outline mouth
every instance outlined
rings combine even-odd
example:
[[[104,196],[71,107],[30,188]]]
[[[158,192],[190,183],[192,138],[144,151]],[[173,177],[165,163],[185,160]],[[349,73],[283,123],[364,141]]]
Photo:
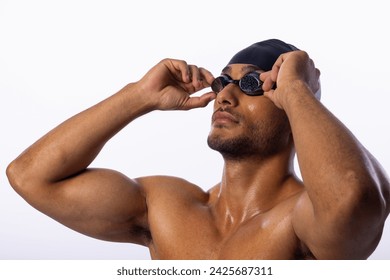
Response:
[[[224,124],[235,123],[239,123],[239,121],[237,117],[230,113],[221,109],[219,109],[215,111],[212,116],[212,124]]]

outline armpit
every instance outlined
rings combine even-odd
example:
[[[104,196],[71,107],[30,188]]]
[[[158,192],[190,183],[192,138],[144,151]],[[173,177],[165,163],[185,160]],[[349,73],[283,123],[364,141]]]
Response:
[[[301,241],[299,245],[297,248],[294,258],[296,260],[316,260],[315,256],[312,253],[306,245],[302,242]]]
[[[150,231],[148,228],[138,225],[134,225],[130,230],[130,236],[132,236],[137,240],[136,244],[137,243],[144,246],[149,246],[149,245],[152,241],[152,236]]]

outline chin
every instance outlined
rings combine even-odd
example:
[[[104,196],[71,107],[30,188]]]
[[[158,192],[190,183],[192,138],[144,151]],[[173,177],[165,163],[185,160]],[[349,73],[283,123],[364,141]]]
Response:
[[[232,136],[228,137],[228,136],[215,133],[210,133],[208,137],[207,142],[210,148],[221,153],[225,157],[234,158],[238,157],[242,158],[248,155],[253,155],[253,152],[258,148],[253,146],[254,142],[249,139],[251,138],[241,135],[237,136]]]

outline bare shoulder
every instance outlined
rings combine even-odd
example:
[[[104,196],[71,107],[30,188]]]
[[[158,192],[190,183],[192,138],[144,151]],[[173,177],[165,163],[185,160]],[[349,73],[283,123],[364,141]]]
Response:
[[[156,198],[157,199],[162,199],[165,197],[180,198],[186,200],[190,200],[202,202],[207,202],[208,198],[208,193],[206,192],[200,187],[182,178],[170,176],[163,176],[153,176],[143,177],[135,179],[139,184],[143,190],[148,200]]]

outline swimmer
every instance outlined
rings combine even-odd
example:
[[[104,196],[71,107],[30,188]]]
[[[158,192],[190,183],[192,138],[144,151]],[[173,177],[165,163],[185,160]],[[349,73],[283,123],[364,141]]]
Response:
[[[104,240],[135,243],[148,248],[153,259],[367,259],[377,246],[389,211],[389,179],[380,164],[352,134],[320,101],[320,72],[306,52],[277,39],[272,39],[256,43],[236,53],[216,79],[208,70],[182,60],[164,59],[147,72],[140,80],[129,84],[108,98],[65,121],[34,143],[8,166],[7,173],[11,186],[32,206],[66,226],[88,236]],[[223,155],[224,165],[220,182],[213,186],[198,186],[181,178],[166,176],[151,176],[132,179],[114,170],[88,167],[107,142],[118,132],[141,116],[156,110],[190,110],[207,106],[212,100],[214,105],[208,142],[209,147]],[[293,160],[297,156],[301,179],[295,175]],[[210,91],[199,96],[193,94],[210,86]],[[134,164],[140,159],[129,157],[128,161]],[[143,147],[129,147],[130,150]]]

